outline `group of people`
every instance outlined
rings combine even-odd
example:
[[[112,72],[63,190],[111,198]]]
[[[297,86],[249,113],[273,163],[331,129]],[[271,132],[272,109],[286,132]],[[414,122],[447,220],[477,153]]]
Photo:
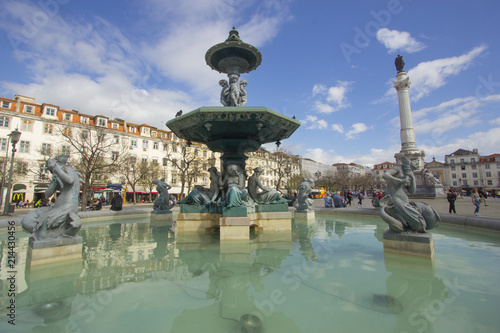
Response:
[[[487,203],[488,193],[482,188],[473,188],[471,191],[471,199],[473,204],[475,208],[474,213],[477,217],[479,215],[480,207],[482,202],[484,206],[488,206]],[[455,213],[456,215],[456,210],[455,203],[460,194],[454,187],[452,187],[446,191],[447,199],[449,203],[449,213]]]
[[[331,207],[340,208],[350,206],[352,205],[352,201],[355,196],[358,200],[358,205],[362,206],[362,202],[364,198],[364,194],[360,191],[354,194],[352,191],[346,191],[343,193],[340,191],[332,193],[327,193],[324,199],[325,207]]]

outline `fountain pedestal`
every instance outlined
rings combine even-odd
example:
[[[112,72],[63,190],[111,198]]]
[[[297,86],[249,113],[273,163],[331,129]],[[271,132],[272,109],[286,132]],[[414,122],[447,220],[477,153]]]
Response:
[[[53,239],[41,240],[36,240],[32,237],[29,239],[29,243],[27,256],[31,266],[41,265],[55,263],[69,260],[82,259],[82,239],[79,235],[73,237],[65,237]]]
[[[434,257],[434,245],[432,235],[428,233],[405,232],[401,233],[394,232],[391,228],[383,233],[383,242],[384,252],[398,253],[401,254],[432,258]]]
[[[158,213],[154,211],[151,212],[150,221],[150,225],[153,226],[172,226],[173,224],[173,220],[172,213],[171,211]]]

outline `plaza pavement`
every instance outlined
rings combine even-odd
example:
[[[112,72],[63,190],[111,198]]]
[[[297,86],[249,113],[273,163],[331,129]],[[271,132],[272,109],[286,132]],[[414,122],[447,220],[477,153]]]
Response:
[[[480,209],[480,217],[498,218],[500,224],[500,198],[488,198],[486,208],[482,203]],[[472,202],[470,197],[457,198],[455,205],[457,213],[451,215],[457,215],[474,216],[475,207]],[[415,198],[409,200],[424,202],[430,205],[441,215],[449,215],[449,204],[446,198],[424,199]],[[370,208],[374,208],[371,203],[371,198],[365,199],[364,198],[362,206],[358,205],[358,199],[353,199],[351,206],[348,206],[347,209]],[[324,207],[324,199],[315,199],[315,207]]]

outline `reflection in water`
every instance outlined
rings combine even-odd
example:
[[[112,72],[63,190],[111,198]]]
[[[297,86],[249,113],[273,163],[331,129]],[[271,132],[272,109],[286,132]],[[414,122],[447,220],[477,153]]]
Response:
[[[408,329],[408,327],[413,327],[412,331],[431,332],[435,331],[431,320],[425,316],[425,310],[432,307],[433,303],[443,303],[448,297],[448,293],[442,279],[436,277],[434,271],[434,260],[429,258],[413,257],[390,253],[385,253],[385,264],[387,271],[392,274],[386,280],[388,294],[392,295],[398,299],[404,306],[403,310],[397,317],[397,325],[394,329],[394,332],[401,332]]]
[[[1,311],[0,332],[147,332],[151,331],[174,332],[242,332],[260,329],[264,332],[325,332],[334,330],[340,332],[398,332],[409,331],[436,332],[447,325],[446,319],[455,308],[498,308],[499,286],[491,285],[491,295],[464,298],[465,291],[450,304],[450,288],[435,272],[433,263],[422,259],[383,253],[383,247],[378,238],[387,227],[384,222],[377,220],[344,219],[340,217],[318,216],[316,221],[294,221],[292,233],[256,233],[250,242],[219,242],[214,234],[176,234],[167,227],[152,226],[148,223],[114,223],[81,230],[84,241],[82,260],[52,266],[32,267],[25,259],[27,239],[19,238],[19,268],[26,264],[26,271],[18,273],[17,319],[15,327],[8,325],[5,309]],[[476,246],[480,240],[476,237],[471,246],[464,245],[458,259],[472,267],[477,264],[476,256],[483,258],[500,258],[500,248],[496,246]],[[442,236],[435,243],[437,261],[442,252],[454,252],[445,248],[446,239]],[[2,273],[5,272],[6,245],[0,242]],[[1,296],[2,304],[7,304],[6,276],[2,275],[3,290]],[[441,265],[441,274],[458,274]],[[495,316],[487,327],[497,327],[498,320]],[[499,267],[486,267],[500,276]],[[460,242],[467,243],[467,237],[461,234]],[[474,271],[485,271],[485,267],[474,267]],[[468,327],[475,327],[467,317]],[[454,250],[456,242],[450,245]]]

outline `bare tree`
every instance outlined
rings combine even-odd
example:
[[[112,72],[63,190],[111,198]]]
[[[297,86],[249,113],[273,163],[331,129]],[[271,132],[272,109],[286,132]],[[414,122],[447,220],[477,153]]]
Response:
[[[141,162],[146,165],[141,166],[144,170],[143,176],[139,178],[139,184],[144,188],[149,190],[149,201],[152,201],[151,193],[156,185],[153,184],[153,180],[161,178],[162,174],[162,169],[157,161],[152,161],[150,162]]]
[[[202,166],[200,162],[200,158],[196,155],[196,150],[185,143],[178,142],[171,145],[172,148],[167,153],[165,157],[172,167],[174,173],[176,173],[180,179],[181,185],[181,194],[183,194],[186,187],[188,192],[189,192],[195,178],[203,175]]]
[[[133,194],[133,203],[136,204],[136,193],[137,185],[144,181],[148,172],[148,167],[147,163],[138,160],[137,157],[128,153],[123,159],[119,169],[120,173],[125,179],[126,183],[131,187]]]
[[[271,165],[271,169],[274,173],[277,178],[276,186],[276,190],[280,190],[280,188],[286,188],[289,192],[291,189],[288,180],[292,178],[292,176],[300,172],[299,163],[299,157],[291,154],[289,151],[281,147],[277,147],[275,151],[272,156],[272,161],[275,162]]]
[[[85,211],[87,202],[87,193],[92,186],[95,179],[96,174],[100,174],[101,177],[107,175],[115,173],[123,161],[123,158],[127,151],[125,144],[116,141],[110,131],[104,128],[90,126],[79,128],[60,127],[59,132],[64,142],[70,147],[71,157],[70,163],[75,169],[81,173],[83,182],[82,191],[82,201],[81,210]]]

